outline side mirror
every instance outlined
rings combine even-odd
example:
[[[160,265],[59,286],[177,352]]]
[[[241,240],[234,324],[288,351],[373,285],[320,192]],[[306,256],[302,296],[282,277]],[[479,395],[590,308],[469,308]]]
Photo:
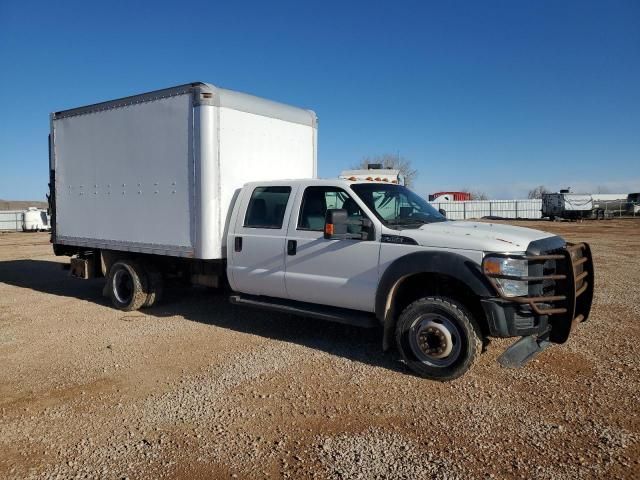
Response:
[[[328,209],[325,214],[324,237],[326,239],[334,239],[339,238],[346,234],[347,234],[348,218],[348,212],[344,209]]]
[[[440,214],[446,218],[447,214],[446,216],[446,211],[444,209],[440,208],[438,211]]]
[[[373,225],[370,219],[358,219],[360,220],[349,219],[346,209],[328,209],[325,216],[324,239],[350,239],[365,240],[369,239],[369,233]],[[361,226],[362,232],[358,234],[349,233],[348,228],[349,225],[356,225]]]

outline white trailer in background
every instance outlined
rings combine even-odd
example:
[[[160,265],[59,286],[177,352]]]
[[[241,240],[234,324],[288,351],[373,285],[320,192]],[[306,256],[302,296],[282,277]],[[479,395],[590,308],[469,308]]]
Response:
[[[557,218],[561,218],[574,220],[588,218],[592,216],[594,206],[591,194],[580,194],[564,192],[554,193],[543,194],[542,203],[542,216],[553,220]]]
[[[51,226],[50,225],[48,216],[46,211],[35,207],[30,207],[22,213],[22,230],[26,232],[29,231],[39,231],[50,230]]]

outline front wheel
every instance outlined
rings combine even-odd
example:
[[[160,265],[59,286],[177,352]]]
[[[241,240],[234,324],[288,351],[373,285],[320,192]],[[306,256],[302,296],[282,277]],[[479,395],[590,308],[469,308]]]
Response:
[[[396,342],[402,358],[413,372],[424,378],[442,381],[448,381],[460,377],[472,366],[481,350],[481,336],[479,327],[473,318],[460,303],[445,297],[425,297],[410,304],[401,314],[396,325]]]

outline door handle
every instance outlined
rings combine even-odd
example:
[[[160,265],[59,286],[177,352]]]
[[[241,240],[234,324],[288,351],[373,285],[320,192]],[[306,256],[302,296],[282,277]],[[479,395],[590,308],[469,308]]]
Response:
[[[287,254],[292,256],[297,254],[297,241],[295,240],[288,240],[287,243]]]
[[[234,248],[235,252],[239,252],[242,251],[242,237],[238,236],[237,235],[234,239]]]

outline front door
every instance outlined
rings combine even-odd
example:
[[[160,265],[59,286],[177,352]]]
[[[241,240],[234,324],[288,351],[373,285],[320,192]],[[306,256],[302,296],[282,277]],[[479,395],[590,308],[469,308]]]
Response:
[[[294,202],[299,208],[294,209],[289,225],[287,240],[288,245],[286,257],[286,287],[289,299],[373,312],[375,308],[375,296],[378,280],[378,265],[380,246],[379,240],[326,240],[323,233],[325,214],[328,208],[344,208],[352,219],[362,218],[363,212],[359,204],[343,189],[331,186],[310,186],[298,192],[301,201]],[[362,228],[358,226],[350,226],[351,233],[358,233]]]
[[[234,290],[248,294],[286,298],[285,279],[285,252],[286,236],[291,207],[296,191],[290,185],[281,186],[256,186],[251,193],[243,198],[236,221],[235,233],[228,247],[231,251],[232,260],[229,264],[229,279]]]

